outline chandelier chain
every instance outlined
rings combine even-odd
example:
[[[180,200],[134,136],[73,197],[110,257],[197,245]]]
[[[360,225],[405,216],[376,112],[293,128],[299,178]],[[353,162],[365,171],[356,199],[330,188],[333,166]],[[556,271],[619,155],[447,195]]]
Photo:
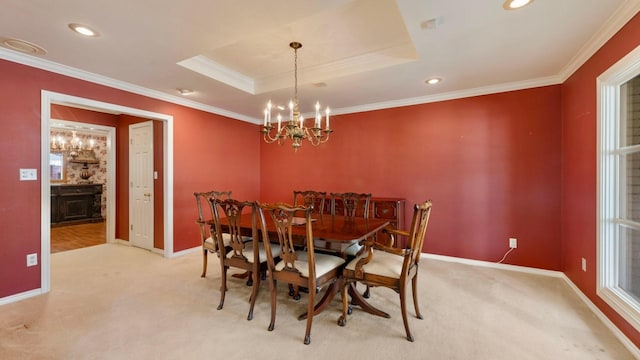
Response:
[[[298,70],[297,61],[297,48],[294,48],[294,103],[297,104],[298,100],[297,96],[298,90],[298,75],[297,68]]]

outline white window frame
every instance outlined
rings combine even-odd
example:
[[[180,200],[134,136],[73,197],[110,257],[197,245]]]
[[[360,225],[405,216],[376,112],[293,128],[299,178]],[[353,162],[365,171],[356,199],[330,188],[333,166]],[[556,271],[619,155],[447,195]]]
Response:
[[[619,252],[620,226],[640,230],[640,224],[623,219],[626,203],[622,193],[621,177],[626,169],[620,158],[629,150],[636,150],[637,146],[621,148],[621,131],[627,131],[621,124],[624,105],[621,104],[621,86],[640,74],[640,46],[639,46],[597,77],[597,141],[597,174],[598,178],[597,215],[597,294],[610,306],[636,329],[640,332],[640,302],[618,286],[619,281]]]

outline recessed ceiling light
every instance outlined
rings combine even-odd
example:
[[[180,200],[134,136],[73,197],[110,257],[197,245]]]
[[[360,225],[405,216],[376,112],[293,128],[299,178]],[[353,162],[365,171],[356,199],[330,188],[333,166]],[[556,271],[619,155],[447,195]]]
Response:
[[[179,88],[176,90],[182,95],[189,95],[193,93],[194,91],[189,89]]]
[[[13,50],[18,51],[29,54],[36,55],[44,55],[48,52],[46,50],[38,45],[19,39],[11,38],[0,37],[0,46]]]
[[[74,23],[72,23],[68,25],[70,29],[71,29],[75,32],[88,37],[95,37],[100,36],[98,32],[85,25]]]
[[[435,77],[433,78],[427,79],[425,82],[430,85],[434,85],[439,83],[443,80],[441,78]]]
[[[506,0],[503,4],[503,8],[506,10],[510,10],[517,9],[521,8],[533,2],[533,0]]]

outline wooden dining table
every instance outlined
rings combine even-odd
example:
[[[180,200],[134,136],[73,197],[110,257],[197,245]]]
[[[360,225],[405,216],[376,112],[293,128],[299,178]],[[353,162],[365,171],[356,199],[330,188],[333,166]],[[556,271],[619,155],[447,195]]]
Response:
[[[388,220],[376,218],[354,218],[335,215],[327,215],[313,214],[312,229],[314,239],[319,239],[327,243],[327,249],[317,248],[315,250],[324,250],[335,251],[337,256],[346,256],[341,250],[357,242],[370,238],[389,224]],[[375,315],[390,318],[388,314],[374,307],[356,290],[355,283],[351,283],[348,288],[348,292],[351,297],[351,304],[359,306],[362,310]],[[341,277],[329,286],[324,295],[314,307],[314,316],[323,311],[344,285]],[[250,235],[252,228],[251,214],[243,214],[240,221],[241,229]],[[306,235],[306,227],[302,224],[292,227],[292,234],[299,237],[302,244]],[[275,239],[276,227],[271,218],[266,217],[266,226],[269,233],[273,233]],[[301,320],[306,318],[307,314],[305,313],[297,317]]]

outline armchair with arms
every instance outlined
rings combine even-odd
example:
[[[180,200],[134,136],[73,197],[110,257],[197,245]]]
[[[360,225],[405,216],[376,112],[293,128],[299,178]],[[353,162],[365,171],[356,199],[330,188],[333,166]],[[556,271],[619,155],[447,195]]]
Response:
[[[341,327],[346,325],[348,313],[351,313],[346,290],[349,283],[360,282],[370,286],[387,287],[399,293],[401,310],[407,340],[412,341],[414,340],[409,328],[406,311],[406,293],[409,281],[411,281],[414,306],[417,318],[423,319],[419,309],[417,289],[419,262],[432,205],[431,200],[414,205],[414,213],[410,230],[406,231],[387,229],[390,234],[395,235],[406,236],[408,240],[406,248],[400,249],[376,243],[371,239],[367,242],[365,251],[347,264],[343,270],[344,287],[342,292],[343,308],[343,313],[338,322]]]

